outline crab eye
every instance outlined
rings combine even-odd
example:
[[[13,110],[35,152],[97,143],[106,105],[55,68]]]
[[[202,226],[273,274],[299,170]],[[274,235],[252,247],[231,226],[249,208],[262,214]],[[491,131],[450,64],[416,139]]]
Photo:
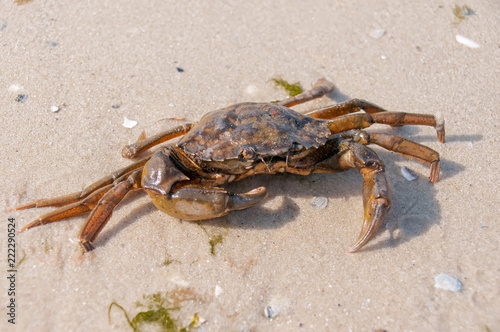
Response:
[[[304,148],[305,147],[301,144],[296,142],[293,142],[291,148],[290,146],[289,152],[293,153],[294,154],[301,152]]]
[[[246,160],[250,160],[255,159],[256,155],[256,150],[250,147],[245,147],[247,148],[243,148],[240,153],[240,159]]]

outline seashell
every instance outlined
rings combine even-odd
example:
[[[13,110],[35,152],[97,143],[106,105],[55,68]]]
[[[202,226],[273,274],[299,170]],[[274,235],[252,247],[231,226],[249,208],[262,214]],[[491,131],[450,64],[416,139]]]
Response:
[[[463,289],[463,285],[459,279],[452,275],[448,274],[440,274],[435,277],[435,287],[438,288],[455,292],[461,292]]]

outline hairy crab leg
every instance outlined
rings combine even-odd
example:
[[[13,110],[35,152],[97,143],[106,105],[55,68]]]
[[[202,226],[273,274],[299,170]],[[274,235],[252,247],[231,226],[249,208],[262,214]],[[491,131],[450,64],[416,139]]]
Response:
[[[64,219],[74,216],[82,214],[93,209],[104,194],[114,186],[111,184],[107,186],[102,188],[101,188],[82,200],[72,203],[63,206],[57,209],[42,215],[30,223],[20,229],[19,234],[29,229]]]
[[[98,189],[92,192],[87,196],[75,202],[64,205],[57,209],[47,213],[41,216],[22,228],[19,232],[21,233],[36,226],[40,226],[74,216],[79,215],[94,209],[100,199],[118,183],[125,181],[135,170],[133,170],[128,173],[126,173],[119,178],[113,183]],[[142,166],[138,171],[142,173]]]
[[[94,249],[93,242],[98,235],[102,230],[109,220],[115,207],[119,204],[126,194],[132,190],[141,188],[141,182],[142,168],[134,171],[123,181],[119,182],[103,195],[88,217],[79,234],[79,241],[84,251],[88,252]]]
[[[431,172],[429,179],[432,183],[436,183],[439,178],[440,157],[438,152],[424,145],[408,140],[403,137],[388,134],[374,133],[369,133],[363,130],[352,130],[340,134],[344,138],[351,138],[355,141],[364,145],[373,144],[380,146],[386,149],[397,153],[405,157],[431,166]]]
[[[55,206],[62,206],[79,201],[95,192],[101,188],[105,187],[113,183],[117,179],[125,174],[129,173],[134,170],[143,167],[152,156],[152,155],[147,157],[111,173],[90,185],[81,191],[66,195],[45,199],[40,199],[33,202],[10,209],[6,212],[31,208],[35,208]]]
[[[160,133],[144,139],[132,144],[125,146],[122,151],[122,156],[126,158],[133,158],[140,153],[156,145],[160,144],[164,142],[183,135],[187,133],[194,125],[194,123],[188,123],[172,128]]]
[[[288,98],[276,103],[279,105],[287,107],[291,107],[298,104],[304,103],[309,101],[320,97],[335,89],[335,85],[331,82],[323,78],[317,81],[310,90],[304,92],[293,97]]]
[[[384,124],[392,126],[417,125],[431,126],[435,128],[437,132],[438,141],[444,144],[445,140],[444,120],[428,114],[419,114],[399,112],[381,112],[379,113],[371,114],[365,113],[344,115],[329,121],[328,127],[333,134],[344,132],[353,129],[361,129],[369,127],[374,124]]]
[[[104,177],[92,184],[86,187],[82,192],[83,197],[102,187],[112,183],[124,175],[130,172],[143,167],[151,158],[152,154],[144,158],[123,168],[111,173],[107,176]]]
[[[421,162],[430,166],[431,172],[429,179],[432,183],[436,183],[439,179],[440,158],[438,152],[428,147],[406,139],[402,137],[387,134],[371,133],[370,136],[370,143],[378,145],[388,150],[393,151],[407,158]]]
[[[327,119],[331,119],[340,116],[361,111],[371,114],[382,112],[387,112],[386,110],[372,103],[359,99],[351,99],[351,100],[321,108],[301,113],[314,118]]]

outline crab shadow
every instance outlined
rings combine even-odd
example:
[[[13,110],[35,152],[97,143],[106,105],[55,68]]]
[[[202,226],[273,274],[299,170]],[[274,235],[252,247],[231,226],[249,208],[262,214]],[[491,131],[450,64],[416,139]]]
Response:
[[[223,218],[219,218],[208,221],[212,225],[224,227],[232,227],[256,229],[263,228],[280,228],[285,224],[305,217],[303,210],[312,210],[302,201],[309,201],[318,196],[327,197],[330,203],[324,208],[329,216],[326,220],[319,219],[313,222],[320,222],[340,224],[357,223],[361,231],[363,214],[362,191],[363,177],[356,171],[353,170],[335,174],[313,174],[305,177],[297,175],[284,174],[251,178],[234,185],[234,191],[242,192],[264,184],[268,190],[267,200],[275,200],[278,196],[282,199],[279,207],[271,209],[265,207],[266,201],[261,204],[245,210],[232,212],[229,216],[229,221]],[[439,182],[435,184],[430,183],[427,179],[428,174],[419,174],[419,179],[410,182],[402,176],[397,162],[403,162],[407,159],[388,152],[377,150],[377,153],[386,164],[386,171],[392,193],[392,207],[374,239],[384,232],[389,232],[389,237],[382,241],[373,241],[367,244],[361,251],[370,251],[390,247],[394,247],[423,235],[434,225],[439,224],[441,213],[440,205],[436,198],[436,193],[439,189]],[[441,181],[453,177],[464,169],[462,165],[446,160],[442,160],[441,175]],[[346,220],[341,210],[348,208],[359,209],[359,220]],[[332,202],[343,202],[345,198],[359,197],[359,204],[346,206],[330,204]],[[296,197],[302,199],[300,207],[295,201]]]
[[[299,198],[306,201],[318,196],[328,197],[329,201],[342,201],[338,198],[359,197],[359,214],[362,219],[362,176],[357,172],[353,170],[335,174],[314,174],[307,176],[288,174],[262,175],[248,178],[239,182],[230,184],[227,189],[234,192],[244,192],[260,186],[265,186],[269,194],[264,201],[257,205],[241,211],[234,211],[226,216],[205,221],[201,224],[224,228],[263,229],[276,229],[305,216],[303,211],[309,208],[302,203],[294,202]],[[390,235],[388,239],[381,241],[371,241],[361,251],[368,251],[395,246],[422,235],[434,225],[439,223],[441,213],[439,203],[435,198],[440,182],[434,185],[426,180],[427,174],[421,174],[418,180],[410,182],[403,178],[396,162],[407,160],[395,154],[378,149],[377,153],[386,165],[386,171],[392,191],[392,207],[385,219],[385,227],[381,227],[376,236],[388,231]],[[117,234],[131,225],[156,210],[145,193],[135,193],[127,196],[117,209],[127,208],[127,203],[140,197],[145,202],[136,207],[120,220],[114,221],[111,227],[106,228],[95,244],[99,246],[104,245]],[[358,223],[361,230],[362,220],[345,220],[338,211],[347,208],[329,203],[325,208],[330,217],[326,220],[319,220],[315,222],[336,223]],[[454,176],[463,170],[464,166],[445,159],[442,163],[440,181]],[[268,207],[270,201],[274,201],[272,209]],[[173,217],[165,216],[173,221]]]

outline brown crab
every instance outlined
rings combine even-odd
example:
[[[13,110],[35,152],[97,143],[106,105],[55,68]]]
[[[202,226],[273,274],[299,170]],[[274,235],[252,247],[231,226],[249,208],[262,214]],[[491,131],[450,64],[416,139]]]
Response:
[[[354,252],[366,244],[376,233],[391,205],[391,195],[383,163],[367,145],[374,144],[407,157],[431,165],[430,182],[438,182],[440,158],[437,152],[427,147],[400,137],[387,134],[369,133],[362,129],[377,123],[393,126],[410,125],[422,125],[436,127],[439,142],[444,142],[444,122],[438,120],[432,115],[389,112],[371,103],[357,99],[299,114],[288,107],[320,97],[334,89],[334,85],[322,78],[308,91],[282,101],[273,103],[241,103],[206,114],[198,123],[185,124],[125,147],[122,154],[129,159],[162,142],[184,135],[177,144],[163,147],[153,154],[105,177],[77,193],[33,202],[13,209],[18,210],[35,207],[62,206],[38,218],[21,229],[25,230],[92,210],[79,234],[79,241],[84,251],[94,250],[93,242],[111,217],[113,210],[129,191],[142,188],[149,194],[156,207],[172,216],[186,220],[203,220],[222,216],[233,210],[245,209],[260,202],[266,196],[266,188],[260,187],[243,194],[230,193],[220,186],[252,175],[284,172],[305,175],[312,173],[333,173],[353,169],[358,170],[364,178],[362,194],[364,205],[364,221],[360,235],[349,251]]]

